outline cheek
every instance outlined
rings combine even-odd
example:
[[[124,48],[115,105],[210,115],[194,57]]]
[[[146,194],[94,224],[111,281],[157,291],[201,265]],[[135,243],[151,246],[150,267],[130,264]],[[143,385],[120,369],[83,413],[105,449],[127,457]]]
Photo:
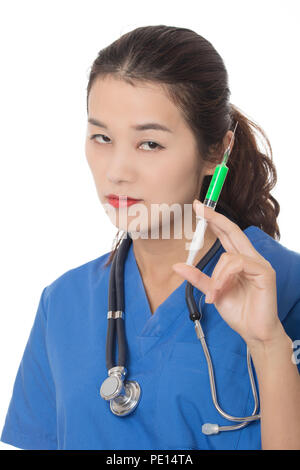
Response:
[[[198,179],[199,169],[194,158],[185,158],[184,162],[181,158],[171,164],[169,163],[160,169],[159,173],[156,177],[154,183],[159,190],[160,194],[165,194],[165,200],[171,202],[182,202],[186,201],[190,203],[190,199],[193,198],[198,184]]]
[[[85,145],[85,153],[86,159],[91,169],[92,169],[93,159],[93,155],[92,146],[88,138],[86,138]]]
[[[96,150],[95,145],[87,139],[86,141],[85,148],[85,153],[88,164],[95,178],[97,175],[99,178],[105,169],[105,159],[101,158],[99,154]]]
[[[92,142],[87,137],[85,144],[85,152],[86,158],[88,163],[91,168],[94,166],[95,158],[95,153]]]

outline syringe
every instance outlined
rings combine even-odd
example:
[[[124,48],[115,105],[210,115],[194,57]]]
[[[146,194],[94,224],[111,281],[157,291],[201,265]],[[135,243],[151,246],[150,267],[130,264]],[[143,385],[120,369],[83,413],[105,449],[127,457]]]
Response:
[[[212,178],[204,200],[203,204],[213,209],[214,210],[216,206],[229,169],[226,165],[227,162],[232,149],[231,148],[232,141],[234,137],[238,122],[237,122],[235,126],[233,134],[229,144],[224,154],[221,164],[217,165]],[[202,248],[207,224],[207,220],[200,216],[196,216],[197,222],[196,230],[195,230],[191,244],[190,244],[188,257],[186,263],[188,265],[192,265],[195,257],[198,251]]]

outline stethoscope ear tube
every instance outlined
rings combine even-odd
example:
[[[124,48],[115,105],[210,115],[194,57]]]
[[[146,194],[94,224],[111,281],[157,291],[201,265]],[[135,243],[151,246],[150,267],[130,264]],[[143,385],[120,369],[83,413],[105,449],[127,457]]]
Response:
[[[127,238],[123,239],[114,257],[111,265],[109,283],[108,308],[108,324],[106,344],[106,366],[108,371],[115,366],[114,351],[115,336],[117,332],[118,346],[118,366],[125,367],[126,357],[126,345],[124,327],[124,320],[123,316],[124,308],[124,262],[130,245],[132,240],[127,233]]]
[[[125,367],[126,359],[126,344],[124,326],[124,319],[122,315],[125,310],[124,291],[124,270],[125,260],[130,246],[133,241],[127,232],[127,236],[122,240],[121,245],[116,254],[117,260],[115,270],[116,299],[117,304],[116,306],[116,310],[122,313],[119,317],[116,318],[116,324],[118,343],[118,366]]]
[[[121,417],[130,414],[136,407],[140,400],[141,390],[139,384],[135,381],[123,381],[127,372],[125,368],[126,358],[126,347],[124,321],[124,311],[125,307],[124,300],[124,266],[127,253],[132,240],[127,232],[127,237],[123,239],[113,259],[111,266],[109,284],[108,309],[108,325],[106,341],[106,365],[108,372],[108,376],[101,385],[100,392],[101,397],[110,402],[110,408],[113,414]],[[118,343],[118,364],[114,365],[115,340],[116,332]]]
[[[114,352],[115,330],[115,322],[114,318],[108,318],[108,324],[106,342],[106,365],[108,371],[114,366]],[[117,259],[117,252],[113,259],[110,270],[109,286],[108,303],[108,312],[114,312],[117,310],[116,305],[116,290],[115,275],[115,271]]]
[[[185,293],[186,298],[186,302],[190,313],[190,319],[195,322],[197,320],[201,320],[202,316],[198,309],[194,298],[193,291],[194,286],[187,281]],[[199,270],[202,270],[219,249],[222,245],[218,238],[215,243],[203,258],[199,262],[196,266]]]

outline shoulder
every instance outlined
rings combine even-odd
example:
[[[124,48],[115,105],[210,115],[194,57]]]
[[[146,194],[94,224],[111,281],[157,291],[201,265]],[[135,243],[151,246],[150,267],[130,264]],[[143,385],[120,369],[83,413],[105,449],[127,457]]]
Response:
[[[62,294],[66,297],[70,293],[76,298],[76,294],[81,295],[84,291],[86,292],[91,289],[93,290],[99,284],[106,279],[108,273],[110,268],[105,266],[111,252],[108,252],[96,258],[78,266],[70,269],[63,273],[44,288],[44,300],[46,303],[49,299],[49,297],[58,296]]]
[[[300,253],[292,250],[273,238],[258,227],[252,225],[244,230],[244,232],[247,236],[257,251],[270,262],[275,270],[282,271],[286,270],[285,274],[290,273],[288,274],[300,276]]]
[[[297,252],[288,248],[278,241],[273,238],[258,227],[254,226],[251,226],[244,230],[244,232],[247,236],[255,248],[263,257],[269,261],[276,273],[277,292],[278,306],[280,319],[283,320],[287,314],[300,299],[300,291],[299,287],[300,281],[300,253]]]

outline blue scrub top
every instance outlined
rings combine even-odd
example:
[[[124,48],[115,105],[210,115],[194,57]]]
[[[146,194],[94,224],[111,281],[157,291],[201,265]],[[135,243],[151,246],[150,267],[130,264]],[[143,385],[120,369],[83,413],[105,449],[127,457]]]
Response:
[[[212,402],[207,365],[203,351],[191,321],[185,299],[186,280],[164,301],[152,315],[131,244],[125,264],[125,330],[127,341],[127,380],[138,380],[142,393],[140,403],[133,413],[125,417],[117,417],[109,410],[109,403],[102,399],[99,393],[100,386],[107,375],[105,360],[105,349],[107,326],[108,290],[110,266],[104,269],[109,253],[65,273],[43,289],[34,321],[15,380],[13,391],[1,437],[2,441],[22,449],[105,449],[109,450],[142,449],[160,450],[193,449],[261,449],[260,421],[255,421],[241,430],[221,432],[216,435],[207,436],[201,433],[202,424],[207,422],[228,425],[236,424],[225,419],[217,412]],[[245,342],[222,318],[213,304],[205,304],[203,295],[201,302],[203,315],[202,324],[213,363],[219,404],[228,413],[235,416],[247,416],[252,414],[254,404],[247,367]],[[257,250],[271,263],[276,272],[278,312],[287,333],[293,340],[300,339],[300,254],[286,248],[256,226],[249,226],[244,232]],[[202,271],[210,276],[220,256],[225,250],[222,245]],[[194,295],[197,303],[203,293],[194,287]]]

